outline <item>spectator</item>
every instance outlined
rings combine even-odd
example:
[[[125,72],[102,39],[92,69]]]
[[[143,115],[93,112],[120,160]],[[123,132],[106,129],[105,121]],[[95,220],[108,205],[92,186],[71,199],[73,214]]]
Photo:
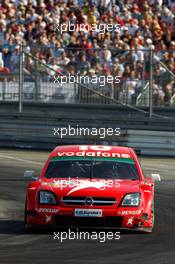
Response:
[[[10,70],[6,67],[4,65],[2,60],[0,60],[0,81],[8,80],[7,79],[6,74],[7,76],[10,72]]]
[[[70,60],[67,56],[65,51],[63,51],[60,58],[57,60],[58,65],[62,66],[66,66],[70,61]]]
[[[87,59],[85,54],[82,54],[80,58],[80,60],[78,64],[78,68],[80,73],[83,75],[87,75],[87,71],[88,72],[90,68],[90,64]]]
[[[151,0],[149,1],[125,1],[69,0],[60,1],[48,0],[37,1],[35,0],[28,0],[20,1],[9,0],[0,2],[0,52],[2,55],[0,58],[1,67],[12,73],[16,72],[19,61],[19,45],[23,43],[25,51],[32,54],[44,63],[59,71],[65,69],[70,69],[72,72],[88,74],[93,71],[98,75],[103,73],[109,74],[118,72],[122,79],[134,76],[142,79],[143,87],[150,76],[150,50],[152,49],[156,55],[157,59],[164,63],[175,74],[175,6],[174,1]],[[169,88],[170,84],[169,75],[161,67],[156,66],[154,71],[155,77],[155,89],[154,93],[161,102],[166,101],[170,104],[171,98],[174,94],[174,90]],[[30,73],[35,70],[35,63],[25,55],[25,71]],[[117,30],[102,30],[103,24],[120,25]],[[39,63],[37,69],[41,72],[45,71]],[[66,23],[65,30],[61,31],[60,26]],[[132,83],[132,92],[138,88]],[[122,82],[122,87],[126,88],[126,82]],[[75,25],[68,28],[68,23]],[[75,31],[71,30],[74,26]],[[80,31],[81,27],[85,29]]]

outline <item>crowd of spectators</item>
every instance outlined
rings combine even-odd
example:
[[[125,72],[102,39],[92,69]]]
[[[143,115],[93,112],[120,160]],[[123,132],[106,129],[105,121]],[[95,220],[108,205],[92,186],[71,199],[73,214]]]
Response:
[[[36,70],[40,73],[53,75],[51,68],[58,73],[65,71],[73,74],[90,75],[99,75],[103,74],[107,75],[120,76],[121,80],[121,85],[116,87],[116,94],[119,99],[126,93],[127,99],[131,104],[135,100],[140,91],[149,79],[150,73],[150,49],[154,51],[153,61],[154,63],[154,78],[153,93],[156,104],[175,104],[173,95],[175,94],[175,81],[173,77],[173,72],[175,75],[175,0],[122,0],[36,0],[6,0],[0,2],[0,73],[8,74],[9,73],[15,74],[18,70],[19,61],[20,45],[23,44],[25,53],[31,54],[40,61],[49,66],[48,70],[42,64],[36,63],[35,59],[29,56],[25,55],[24,65],[26,74],[31,74]],[[60,25],[70,25],[65,32],[61,32]],[[101,30],[100,25],[114,25],[106,30]],[[170,71],[168,72],[158,61],[162,61]],[[85,30],[79,30],[83,24]],[[72,25],[76,25],[76,30],[74,30]],[[95,24],[97,29],[92,30]]]

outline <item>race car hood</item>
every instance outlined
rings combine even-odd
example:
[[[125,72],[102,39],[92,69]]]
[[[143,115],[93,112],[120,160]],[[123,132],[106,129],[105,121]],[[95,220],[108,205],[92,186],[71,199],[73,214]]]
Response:
[[[140,181],[128,180],[115,180],[107,179],[103,180],[91,179],[73,179],[69,180],[61,179],[46,179],[40,183],[40,190],[48,190],[53,192],[58,196],[56,197],[71,196],[81,196],[114,197],[118,199],[119,199],[124,195],[128,193],[137,192],[139,192],[140,188]]]

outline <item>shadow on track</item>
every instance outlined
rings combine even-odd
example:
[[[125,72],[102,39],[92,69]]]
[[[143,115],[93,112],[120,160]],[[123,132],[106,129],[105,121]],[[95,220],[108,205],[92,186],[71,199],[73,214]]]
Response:
[[[12,235],[19,234],[23,234],[25,233],[23,221],[21,220],[8,220],[2,219],[4,220],[0,220],[0,234],[8,234]]]

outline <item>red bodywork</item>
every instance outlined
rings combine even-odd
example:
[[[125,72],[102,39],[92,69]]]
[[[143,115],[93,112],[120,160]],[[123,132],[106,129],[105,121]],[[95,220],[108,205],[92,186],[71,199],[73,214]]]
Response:
[[[38,180],[29,183],[27,191],[26,202],[26,224],[69,226],[67,227],[98,227],[125,228],[145,230],[151,230],[153,226],[153,211],[154,189],[154,183],[151,179],[145,178],[135,153],[132,148],[113,146],[99,146],[74,145],[70,146],[63,146],[57,147],[53,150],[45,164]],[[85,180],[87,184],[83,184],[84,179],[81,179],[81,186],[73,179],[66,181],[64,179],[49,179],[45,177],[45,173],[51,158],[59,156],[63,157],[68,156],[97,157],[130,158],[134,160],[139,176],[139,180],[112,180],[104,179],[103,184],[99,178],[94,184],[92,179]],[[54,193],[56,198],[57,204],[55,205],[43,205],[39,204],[39,192],[42,190],[46,190]],[[126,194],[135,193],[140,192],[140,202],[139,206],[121,206],[121,202]],[[80,215],[76,215],[77,210],[82,210],[94,212],[92,210],[100,210],[101,215],[97,217],[87,215],[83,217]],[[93,202],[97,198],[106,200],[111,197],[116,201],[112,204],[106,205],[94,205]],[[86,204],[67,204],[62,200],[67,198],[70,199],[89,199]],[[60,186],[60,180],[64,180],[63,181]]]

